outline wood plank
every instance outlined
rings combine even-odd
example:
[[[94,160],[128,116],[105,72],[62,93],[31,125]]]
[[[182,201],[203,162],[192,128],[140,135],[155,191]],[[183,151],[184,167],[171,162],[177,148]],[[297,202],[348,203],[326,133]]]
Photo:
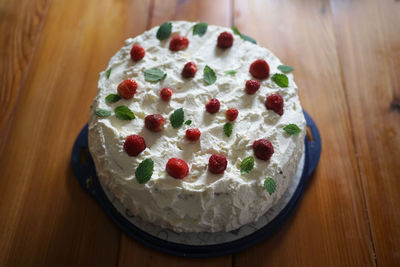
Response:
[[[377,264],[383,266],[394,266],[400,262],[400,214],[398,210],[400,203],[400,170],[399,166],[400,150],[400,78],[399,74],[400,70],[400,1],[374,1],[370,0],[359,2],[343,0],[344,1],[331,1],[337,34],[340,61],[343,68],[343,75],[353,128],[354,138],[358,154],[359,165],[375,245]]]
[[[206,0],[172,0],[166,1],[158,0],[154,0],[154,7],[151,14],[150,27],[153,27],[161,24],[167,20],[204,21],[210,24],[212,24],[229,27],[231,26],[232,10],[231,0],[222,0],[218,1]]]
[[[205,266],[203,267],[216,266],[232,266],[231,255],[229,255],[217,258],[199,259],[186,258],[173,256],[161,253],[144,246],[132,240],[128,237],[122,233],[121,240],[120,256],[118,266],[144,266],[161,267],[165,266],[184,267],[191,266],[198,267]]]
[[[92,0],[85,1],[75,0],[59,0],[51,3],[41,38],[23,89],[8,142],[5,147],[6,153],[0,155],[0,166],[4,179],[0,179],[0,228],[0,265],[9,266],[38,266],[45,265],[56,266],[60,265],[73,266],[111,266],[116,264],[119,250],[120,232],[96,204],[79,186],[75,180],[70,167],[70,154],[73,143],[82,126],[88,121],[89,107],[97,90],[98,73],[105,68],[109,59],[122,45],[125,38],[143,32],[146,27],[146,19],[149,9],[149,1],[120,1],[116,2]]]
[[[271,49],[285,63],[295,68],[294,73],[303,107],[312,115],[321,132],[323,149],[317,172],[313,175],[297,211],[281,231],[268,240],[255,247],[236,255],[233,262],[238,266],[254,266],[261,262],[273,266],[369,266],[374,265],[373,250],[364,203],[352,134],[345,94],[341,79],[341,68],[336,49],[335,29],[328,1],[234,1],[234,22],[242,31],[258,40],[261,45]]]
[[[207,21],[210,24],[216,24],[226,26],[230,26],[231,16],[230,0],[217,1],[207,0],[179,1],[169,1],[155,0],[153,4],[153,9],[149,26],[153,27],[169,20]],[[121,245],[119,261],[119,266],[208,266],[232,266],[231,255],[214,259],[185,259],[160,253],[145,247],[139,244],[123,234],[121,237]]]
[[[1,12],[0,21],[0,46],[1,50],[0,57],[0,82],[1,86],[0,95],[0,154],[5,145],[12,122],[13,114],[18,98],[20,90],[23,85],[29,65],[39,37],[44,19],[46,16],[49,0],[25,1],[16,1],[0,0],[0,7]]]

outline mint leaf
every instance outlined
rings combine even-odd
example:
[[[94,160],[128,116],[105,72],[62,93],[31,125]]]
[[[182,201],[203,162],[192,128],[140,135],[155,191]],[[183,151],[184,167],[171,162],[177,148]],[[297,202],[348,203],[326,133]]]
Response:
[[[241,37],[241,38],[254,44],[257,44],[256,40],[255,40],[252,38],[246,35],[242,34]]]
[[[237,27],[234,26],[231,28],[234,33],[235,34],[240,36],[241,38],[241,34]]]
[[[108,80],[109,79],[112,69],[113,68],[109,68],[106,72],[106,76]]]
[[[238,71],[232,70],[228,70],[223,73],[226,75],[235,75],[237,72]]]
[[[264,183],[264,187],[271,196],[276,190],[276,183],[274,179],[269,177],[265,179]]]
[[[183,108],[180,108],[176,110],[171,114],[170,119],[172,127],[176,129],[182,126],[182,125],[184,121],[184,113]]]
[[[230,137],[232,133],[233,127],[232,123],[228,122],[224,125],[223,129],[224,133],[227,137]]]
[[[281,72],[285,73],[289,73],[294,70],[292,67],[285,65],[280,65],[277,67]]]
[[[214,84],[217,78],[215,73],[214,70],[207,65],[204,68],[203,74],[203,78],[204,82],[208,85]]]
[[[253,156],[249,156],[242,160],[240,167],[241,174],[248,174],[254,167],[254,158]]]
[[[138,182],[141,184],[148,182],[153,174],[154,164],[153,160],[149,158],[150,159],[146,159],[141,162],[136,169],[135,174],[135,176]]]
[[[287,133],[291,135],[298,135],[301,131],[301,129],[295,124],[289,124],[283,128],[286,132]]]
[[[281,74],[277,73],[272,76],[272,79],[279,87],[284,88],[288,87],[289,83],[288,78],[285,74]]]
[[[169,37],[172,31],[172,23],[170,22],[164,22],[159,28],[156,34],[157,39],[159,39],[161,41]]]
[[[202,22],[195,24],[195,25],[193,29],[193,35],[199,35],[201,37],[206,33],[208,26],[208,24],[204,22]]]
[[[157,82],[163,80],[167,75],[167,74],[160,70],[156,68],[150,68],[152,69],[147,69],[144,71],[145,79],[146,81],[153,82]]]
[[[131,120],[135,118],[135,117],[134,113],[126,106],[123,105],[116,107],[114,110],[116,117],[121,120]]]
[[[252,38],[248,36],[241,33],[240,32],[237,27],[234,26],[231,28],[234,33],[235,34],[241,37],[243,40],[248,41],[252,43],[257,44],[256,40],[255,40]]]
[[[119,95],[115,94],[110,94],[105,98],[107,103],[114,103],[120,100],[122,98]]]
[[[187,122],[186,120],[184,124],[187,125],[191,125],[192,121],[191,120],[187,120]]]
[[[95,113],[97,116],[101,117],[101,118],[110,116],[111,114],[111,112],[107,110],[101,109],[100,108],[96,110]]]

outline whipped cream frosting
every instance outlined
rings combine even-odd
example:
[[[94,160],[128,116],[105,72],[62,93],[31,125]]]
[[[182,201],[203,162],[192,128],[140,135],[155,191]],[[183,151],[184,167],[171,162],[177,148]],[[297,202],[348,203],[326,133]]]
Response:
[[[173,52],[168,49],[170,38],[160,41],[156,38],[158,26],[136,37],[127,39],[124,46],[112,57],[107,68],[112,70],[108,79],[105,71],[101,72],[98,84],[98,92],[91,109],[89,124],[89,148],[94,160],[99,179],[132,213],[146,221],[180,232],[200,232],[231,231],[245,224],[255,221],[277,202],[288,187],[295,172],[302,154],[305,131],[305,121],[292,74],[287,74],[290,86],[282,89],[269,78],[260,81],[261,87],[254,95],[247,95],[244,90],[246,80],[253,79],[248,69],[251,63],[260,58],[266,60],[270,67],[270,77],[275,73],[282,73],[276,68],[283,63],[268,50],[234,35],[234,42],[231,48],[223,50],[216,47],[218,35],[224,31],[233,32],[228,28],[209,25],[206,34],[202,37],[192,34],[194,23],[182,21],[173,21],[172,35],[179,34],[187,37],[190,42],[186,50]],[[274,153],[269,161],[255,159],[254,169],[244,176],[240,172],[240,163],[244,158],[253,154],[252,143],[259,138],[266,138],[273,144]],[[138,84],[138,91],[131,100],[122,99],[111,105],[104,100],[107,95],[117,93],[117,85],[126,79],[134,79]],[[132,134],[142,135],[148,147],[136,157],[130,157],[123,149],[124,138]],[[189,175],[181,180],[169,176],[165,170],[166,163],[172,156],[186,161],[189,167]],[[120,120],[113,115],[105,118],[96,117],[95,112],[99,108],[112,111],[119,105],[127,105],[137,117],[130,121]],[[139,163],[150,157],[154,162],[154,173],[147,183],[139,184],[135,177],[135,170]],[[207,168],[209,157],[216,152],[222,154],[227,158],[228,164],[224,174],[211,174]],[[151,132],[144,127],[144,117],[157,113],[163,115],[167,120],[162,132]],[[265,108],[265,97],[273,93],[278,93],[284,98],[284,113],[281,117],[273,111]],[[178,129],[173,129],[168,118],[177,108],[184,108],[185,120],[192,120],[191,126],[184,125]],[[226,122],[225,111],[233,107],[239,109],[239,116],[233,123],[233,131],[230,137],[224,136],[223,127]],[[157,68],[168,74],[165,79],[155,84],[144,80],[144,69]],[[183,66],[191,60],[199,66],[196,75],[193,79],[182,79],[181,74]],[[141,45],[146,51],[145,57],[136,63],[130,59],[130,49],[135,44]],[[202,71],[207,64],[216,72],[217,80],[213,85],[204,84]],[[211,97],[219,99],[221,106],[219,113],[211,114],[205,111],[205,105]],[[196,142],[189,142],[184,138],[187,128],[200,128],[201,138]],[[282,128],[293,122],[302,130],[298,136],[288,135]],[[270,195],[263,186],[266,177],[272,177],[276,182],[276,191]],[[159,92],[164,87],[173,88],[173,97],[167,102],[160,100]],[[236,70],[236,75],[224,74],[228,70]]]

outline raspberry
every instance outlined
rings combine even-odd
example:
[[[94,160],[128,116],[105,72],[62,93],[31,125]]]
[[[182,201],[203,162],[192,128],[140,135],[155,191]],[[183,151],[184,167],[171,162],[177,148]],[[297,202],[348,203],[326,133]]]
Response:
[[[141,136],[137,135],[131,135],[127,137],[124,143],[124,149],[129,156],[136,156],[142,152],[146,147],[145,141]]]
[[[135,94],[138,87],[138,86],[135,80],[131,79],[127,79],[119,84],[117,88],[118,93],[121,97],[125,99],[129,99],[133,97],[134,93]]]
[[[177,36],[172,37],[172,38],[169,45],[169,49],[172,51],[176,51],[183,50],[187,48],[189,44],[189,41],[187,37],[177,35]]]
[[[231,108],[227,110],[226,113],[226,118],[230,121],[235,121],[237,117],[239,112],[238,111],[236,108]]]
[[[267,109],[272,110],[278,114],[281,115],[283,115],[284,111],[283,110],[284,102],[282,97],[278,94],[272,94],[266,98],[265,105]]]
[[[225,49],[230,48],[233,44],[234,39],[232,34],[228,32],[222,32],[218,37],[217,42],[217,46],[222,49]]]
[[[194,77],[197,71],[197,65],[193,62],[190,62],[186,63],[181,73],[182,77],[186,78],[190,78]]]
[[[172,93],[172,89],[168,88],[164,88],[160,91],[160,95],[162,99],[162,100],[167,101],[169,101],[171,97],[173,92]]]
[[[252,63],[249,70],[253,77],[257,78],[258,79],[264,79],[268,77],[269,75],[269,67],[268,63],[264,60],[262,59],[258,59]]]
[[[246,83],[246,88],[245,90],[247,94],[251,95],[255,93],[260,87],[260,83],[258,81],[254,80],[248,80]]]
[[[153,114],[145,117],[145,127],[150,130],[156,132],[158,132],[162,130],[164,126],[165,120],[165,119],[162,115],[158,114]]]
[[[138,45],[134,45],[131,50],[130,52],[131,58],[134,61],[138,61],[142,59],[145,55],[145,51],[142,47]]]
[[[208,168],[211,173],[216,174],[223,174],[227,166],[227,161],[225,157],[223,155],[219,154],[213,154],[209,159],[209,161]]]
[[[199,140],[199,139],[201,135],[201,133],[199,129],[197,128],[193,128],[195,129],[187,129],[185,135],[186,139],[190,141],[195,141]]]
[[[212,114],[217,113],[219,111],[220,107],[220,103],[218,99],[210,99],[208,103],[206,104],[206,108],[207,112],[211,113]]]
[[[256,157],[262,160],[266,160],[265,161],[269,160],[274,152],[274,150],[272,144],[266,139],[260,139],[253,142],[253,150]]]
[[[169,175],[173,177],[178,179],[182,179],[188,175],[189,169],[189,168],[186,162],[185,161],[178,158],[173,158],[169,159],[166,165],[166,170]]]

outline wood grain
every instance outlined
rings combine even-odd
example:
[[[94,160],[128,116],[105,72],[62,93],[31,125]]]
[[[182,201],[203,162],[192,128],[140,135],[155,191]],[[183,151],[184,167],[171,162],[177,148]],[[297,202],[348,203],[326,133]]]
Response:
[[[0,0],[0,138],[0,167],[2,174],[0,181],[0,266],[230,266],[396,266],[400,261],[400,214],[397,210],[400,203],[400,116],[400,0],[307,0],[251,0],[166,0],[50,0],[14,1]],[[211,259],[187,259],[161,254],[141,245],[120,232],[99,207],[75,182],[70,165],[70,153],[75,138],[88,119],[89,107],[96,92],[98,73],[105,68],[110,57],[123,45],[123,41],[167,20],[197,20],[229,27],[233,24],[271,50],[285,63],[295,68],[295,76],[303,106],[313,117],[321,131],[323,150],[318,169],[311,179],[298,209],[281,230],[271,238],[254,247],[235,255]]]
[[[234,262],[239,266],[255,266],[259,262],[264,262],[271,266],[293,266],[297,265],[332,266],[370,266],[374,264],[372,243],[368,227],[367,216],[364,210],[364,202],[351,131],[345,92],[341,80],[341,68],[336,50],[335,29],[329,3],[325,1],[235,1],[234,8],[235,12],[234,23],[244,32],[256,38],[262,46],[270,48],[285,63],[295,68],[294,73],[299,90],[302,105],[311,115],[320,129],[323,145],[321,159],[316,174],[312,177],[302,201],[295,215],[284,228],[270,239],[257,246],[234,256]]]
[[[43,36],[38,44],[34,58],[23,89],[10,136],[5,147],[6,153],[0,155],[0,165],[5,179],[0,179],[0,194],[5,201],[0,202],[1,225],[0,241],[0,265],[13,266],[63,265],[70,266],[106,266],[115,265],[118,259],[120,232],[99,207],[79,186],[73,176],[70,166],[70,154],[73,143],[82,126],[87,122],[91,102],[96,93],[98,73],[105,68],[109,59],[121,46],[125,38],[141,33],[145,30],[149,5],[149,1],[122,1],[116,2],[91,0],[87,1],[55,1],[51,3],[43,30]],[[144,16],[131,16],[133,11]]]
[[[400,3],[393,1],[374,1],[368,0],[361,3],[352,1],[332,1],[333,10],[337,34],[340,62],[343,67],[343,76],[353,129],[354,139],[358,153],[359,165],[376,252],[377,264],[383,266],[393,266],[400,261],[400,214],[398,210],[400,202],[400,134],[400,105],[395,103],[399,103],[400,91],[400,38],[399,34],[400,24],[399,16],[400,12]],[[366,25],[360,28],[356,25]]]
[[[231,17],[230,1],[226,0],[216,2],[208,0],[186,1],[170,1],[156,0],[153,4],[153,8],[150,19],[150,28],[159,25],[166,21],[173,20],[205,21],[216,24],[229,26]],[[119,261],[119,266],[189,266],[232,266],[231,255],[215,259],[185,259],[178,257],[163,254],[149,249],[139,244],[122,233],[121,241],[121,245]]]
[[[0,55],[0,82],[1,86],[0,95],[0,138],[0,154],[4,147],[7,136],[12,123],[13,112],[17,103],[19,94],[25,80],[27,70],[40,35],[43,22],[46,16],[49,0],[44,0],[32,1],[26,0],[16,1],[0,0],[0,46],[2,49]]]

